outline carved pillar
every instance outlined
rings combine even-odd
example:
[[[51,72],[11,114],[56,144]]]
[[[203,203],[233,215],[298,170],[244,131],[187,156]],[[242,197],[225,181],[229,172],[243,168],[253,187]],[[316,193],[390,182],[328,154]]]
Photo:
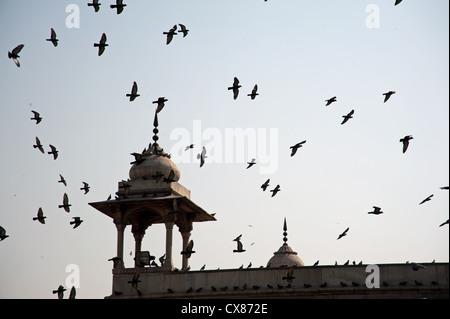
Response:
[[[192,223],[189,223],[187,226],[179,229],[180,232],[182,237],[182,250],[185,251],[188,245],[191,234],[192,229]],[[182,254],[182,269],[187,269],[189,266],[189,258],[184,254]]]
[[[172,271],[174,268],[172,254],[172,239],[174,222],[172,221],[168,221],[170,222],[165,222],[166,230],[166,256],[164,264],[162,268],[168,271]]]
[[[133,224],[132,231],[133,235],[135,239],[135,267],[137,267],[139,263],[136,257],[141,250],[141,248],[142,240],[145,234],[145,230],[141,230],[140,227],[134,227],[134,225]]]
[[[124,236],[124,232],[126,225],[124,224],[120,224],[116,223],[117,233],[117,257],[121,258],[120,259],[117,263],[115,268],[124,268],[123,256]]]

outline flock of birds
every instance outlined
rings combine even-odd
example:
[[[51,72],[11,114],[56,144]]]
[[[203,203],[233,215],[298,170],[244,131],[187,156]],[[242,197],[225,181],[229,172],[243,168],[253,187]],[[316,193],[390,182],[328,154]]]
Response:
[[[168,31],[163,33],[166,37],[166,45],[170,44],[180,27],[179,32],[183,33],[183,38],[187,36],[189,31],[184,24],[176,24]],[[19,54],[24,47],[24,44],[20,44],[8,53],[8,58],[12,59],[18,68],[20,67]],[[98,43],[94,43],[94,47],[98,48],[98,56],[101,56],[109,45],[107,42],[107,35],[103,33]],[[233,92],[233,99],[236,100],[242,87],[238,78],[234,77],[233,83],[227,89]],[[131,92],[126,94],[130,102],[134,101],[139,96],[137,83],[133,82]],[[242,253],[246,251],[241,241],[242,234],[233,239],[237,246],[232,253]],[[413,137],[412,135],[406,135],[399,140],[402,144],[402,153],[406,152]],[[71,205],[67,193],[63,194],[63,203],[57,207],[62,208],[69,214]],[[168,100],[164,97],[160,97],[151,103],[157,104],[156,113],[158,113],[164,108],[165,104]],[[111,9],[116,9],[118,14],[122,13],[124,9],[127,5],[123,3],[123,0],[116,0],[116,4],[110,5]],[[306,143],[306,139],[290,147],[290,156],[293,157],[297,152]],[[31,218],[36,221],[44,225],[46,217],[41,207],[39,207],[36,217]],[[52,43],[54,47],[58,46],[59,39],[57,37],[55,30],[51,27],[50,38],[45,40]],[[194,243],[192,239],[185,250],[180,253],[184,255],[188,258],[195,252],[193,249]],[[341,125],[343,125],[353,118],[355,111],[354,109],[343,115]],[[196,156],[200,161],[200,168],[205,164],[206,154],[206,149],[204,146],[201,153]],[[54,145],[49,144],[50,150],[47,154],[52,155],[54,160],[57,160],[59,152]],[[37,136],[33,147],[38,149],[41,153],[45,154],[44,146]],[[32,110],[33,117],[30,119],[36,121],[36,125],[42,122],[42,118],[38,111]],[[258,85],[255,84],[251,92],[247,95],[253,100],[259,95],[258,90]],[[137,287],[139,280],[139,273],[136,273],[132,280],[128,282],[140,293]],[[74,217],[70,224],[75,228],[79,227],[83,220],[79,217]],[[53,293],[58,295],[58,298],[62,299],[66,289],[61,285]],[[396,93],[394,90],[383,93],[385,104]],[[93,0],[88,6],[92,6],[97,13],[100,9],[101,3],[97,0]],[[373,211],[368,212],[368,214],[379,215],[384,213],[379,206],[373,206]],[[333,103],[337,102],[337,97],[335,96],[325,100],[325,106],[328,107]],[[4,228],[0,226],[0,241],[9,237]],[[290,269],[286,277],[282,277],[291,285],[293,277],[292,269]],[[282,190],[278,183],[271,191],[273,197]],[[348,235],[350,227],[347,227],[343,232],[338,235],[338,240]],[[83,187],[79,190],[83,190],[86,195],[89,191],[90,187],[88,183],[83,182]],[[138,153],[132,153],[135,157],[135,164],[142,160],[142,154]],[[267,179],[261,186],[264,192],[270,185],[270,179]],[[247,170],[257,164],[256,159],[252,159],[248,164]],[[418,204],[421,205],[431,200],[434,195],[433,193]],[[63,176],[59,174],[61,180],[57,181],[67,187],[67,182]],[[424,268],[424,266],[413,263],[413,270]],[[75,298],[76,291],[73,286],[69,298]],[[448,219],[438,227],[450,224]],[[194,144],[190,144],[185,150],[193,149]],[[117,256],[108,260],[117,263]],[[403,0],[396,0],[394,5],[398,5]],[[160,258],[161,266],[164,261],[164,256]],[[305,288],[309,288],[311,285],[304,283]],[[440,189],[449,190],[448,185]],[[185,292],[193,292],[192,287]],[[170,175],[165,181],[171,181]],[[168,292],[174,293],[169,287]],[[312,266],[318,266],[318,261]],[[260,288],[253,286],[253,290]],[[152,265],[157,266],[153,260]],[[269,284],[267,288],[273,288]],[[202,287],[195,291],[201,291]],[[284,287],[279,285],[278,289]],[[204,270],[205,265],[200,269]],[[326,288],[326,283],[322,286]],[[213,286],[212,290],[217,290]],[[340,284],[344,286],[345,282]],[[356,283],[352,283],[354,287]],[[226,290],[226,287],[221,289]]]

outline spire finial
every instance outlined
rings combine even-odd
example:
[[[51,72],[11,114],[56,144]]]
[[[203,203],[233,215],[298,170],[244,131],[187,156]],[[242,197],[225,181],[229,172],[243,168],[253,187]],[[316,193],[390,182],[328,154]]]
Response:
[[[157,127],[158,127],[158,121],[157,112],[155,112],[154,122],[153,123],[154,127],[153,132],[154,134],[153,139],[156,144],[158,139],[157,133],[159,132],[159,131]]]
[[[286,218],[284,218],[284,222],[283,231],[284,229],[283,236],[284,236],[283,239],[284,243],[287,244],[287,227]]]

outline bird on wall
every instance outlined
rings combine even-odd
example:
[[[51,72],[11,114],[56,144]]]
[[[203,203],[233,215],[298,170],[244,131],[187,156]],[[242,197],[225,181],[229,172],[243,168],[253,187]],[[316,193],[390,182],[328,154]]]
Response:
[[[0,241],[2,241],[7,238],[10,236],[6,234],[6,231],[4,227],[0,226]]]
[[[190,258],[192,256],[190,255],[196,252],[194,251],[193,250],[194,243],[193,240],[190,240],[185,250],[181,252],[181,254],[186,256],[186,258]]]
[[[170,183],[175,182],[174,178],[175,176],[175,172],[172,170],[171,170],[168,177],[163,179],[163,182]]]
[[[165,34],[167,36],[166,41],[166,45],[170,44],[172,40],[174,35],[177,35],[176,30],[177,32],[177,25],[175,25],[167,32],[163,32],[163,34]]]
[[[435,194],[432,194],[426,198],[419,203],[419,205],[421,205],[425,203],[426,202],[430,201],[431,199],[434,195]]]
[[[303,141],[298,143],[290,147],[291,151],[291,157],[293,157],[296,153],[299,148],[303,146],[304,143],[306,143],[306,140]]]
[[[403,152],[404,154],[407,150],[409,145],[409,141],[414,138],[412,137],[414,136],[408,135],[399,140],[403,143]]]
[[[75,298],[76,296],[76,290],[75,286],[72,286],[71,290],[70,291],[69,298],[67,299],[77,299]]]
[[[157,113],[158,113],[162,110],[165,105],[165,101],[166,102],[169,100],[164,97],[159,97],[158,100],[152,102],[153,104],[157,104],[156,114]]]
[[[375,211],[369,212],[368,213],[368,214],[372,214],[376,215],[383,214],[383,210],[382,212],[380,207],[373,206],[374,210]]]
[[[396,93],[395,91],[390,91],[382,94],[385,96],[384,100],[384,104],[385,103],[389,100],[392,95]]]
[[[55,46],[53,47],[57,47],[59,39],[58,41],[56,34],[56,33],[52,27],[51,29],[51,35],[49,39],[46,39],[46,41],[50,41]]]
[[[69,204],[68,194],[64,193],[63,198],[63,203],[62,205],[58,205],[59,208],[64,208],[65,211],[69,213],[70,212],[70,208],[71,204]]]
[[[251,93],[246,96],[250,96],[253,101],[259,94],[257,93],[258,89],[258,85],[255,85],[254,88],[253,88]]]
[[[98,47],[98,56],[101,56],[104,52],[106,47],[110,45],[106,43],[107,39],[107,37],[105,33],[102,34],[102,35],[99,43],[94,43],[94,47]]]
[[[341,124],[342,125],[346,123],[349,119],[353,118],[354,110],[351,110],[347,115],[341,116],[344,118]]]
[[[109,259],[107,260],[109,261],[113,261],[113,268],[116,268],[119,264],[119,262],[123,259],[117,256]]]
[[[135,100],[135,98],[140,96],[141,95],[137,93],[138,89],[137,84],[134,80],[133,84],[132,89],[130,94],[126,94],[127,97],[129,97],[129,100],[130,102]]]
[[[326,104],[326,106],[328,106],[334,102],[338,101],[337,100],[337,97],[335,96],[327,100],[324,101],[328,102]]]
[[[29,119],[34,120],[36,121],[36,124],[39,124],[41,122],[42,118],[40,115],[40,113],[36,111],[33,110],[31,111],[34,115],[35,116]]]
[[[20,63],[18,59],[20,56],[18,55],[25,45],[21,44],[17,46],[10,52],[8,50],[8,57],[14,61],[17,67],[20,67]]]
[[[32,146],[35,148],[37,148],[44,154],[45,154],[45,150],[44,152],[43,146],[40,141],[38,137],[36,137],[36,144]]]
[[[38,220],[41,224],[45,224],[45,218],[46,218],[48,217],[44,216],[42,208],[39,208],[38,210],[37,217],[33,217],[33,221]]]
[[[53,159],[56,160],[58,157],[58,152],[59,152],[56,148],[56,147],[50,144],[49,147],[50,145],[51,151],[46,153],[51,154],[53,155]]]
[[[66,289],[61,285],[60,285],[57,290],[52,290],[53,294],[57,294],[58,298],[59,299],[63,299],[64,295],[64,291],[66,291]]]
[[[266,191],[266,190],[269,185],[270,181],[270,179],[267,179],[265,183],[261,185],[261,188],[264,190],[262,191]]]
[[[348,230],[349,232],[349,226],[345,231],[340,234],[339,235],[337,239],[338,239],[338,240],[347,235]]]
[[[81,225],[81,223],[84,221],[79,217],[73,217],[73,221],[72,221],[68,224],[73,225],[74,225],[73,228],[74,229]]]
[[[234,100],[236,100],[239,94],[239,88],[241,88],[241,86],[237,77],[234,77],[234,81],[232,86],[227,88],[229,89],[227,90],[233,90],[233,96]]]
[[[116,8],[117,15],[118,14],[122,13],[122,12],[125,6],[128,6],[125,4],[123,4],[123,0],[116,0],[116,4],[114,5],[110,5],[110,9],[111,7],[112,9]]]
[[[272,192],[272,196],[270,197],[274,197],[280,190],[281,192],[280,186],[279,184],[272,190],[269,191]]]
[[[83,183],[83,187],[81,188],[80,189],[80,190],[84,190],[84,194],[87,194],[89,192],[90,188],[89,184],[85,182],[81,182]]]
[[[183,38],[187,36],[189,31],[186,27],[185,25],[181,24],[179,24],[181,33],[183,33]]]
[[[96,13],[97,12],[98,12],[100,8],[101,3],[99,3],[99,0],[93,0],[92,3],[88,3],[87,5],[89,6],[93,6]]]

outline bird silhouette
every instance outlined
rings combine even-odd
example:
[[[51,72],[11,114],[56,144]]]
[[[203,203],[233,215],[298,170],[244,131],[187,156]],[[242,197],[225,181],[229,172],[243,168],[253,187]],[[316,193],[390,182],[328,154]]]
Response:
[[[348,285],[344,282],[341,281],[340,284],[341,287],[347,287]]]
[[[348,230],[349,232],[349,226],[345,231],[340,234],[337,239],[338,239],[338,240],[347,235]]]
[[[133,155],[135,159],[133,162],[130,162],[131,165],[136,164],[136,166],[137,166],[143,163],[146,159],[143,155],[139,153],[134,152],[129,155]]]
[[[383,214],[383,210],[382,212],[380,207],[373,206],[374,210],[375,211],[369,212],[368,213],[368,214],[372,214],[376,215]]]
[[[101,3],[99,3],[99,0],[93,0],[92,3],[88,3],[87,5],[89,6],[93,6],[96,13],[97,12],[98,12],[100,8]]]
[[[44,216],[42,208],[39,208],[38,210],[37,217],[33,217],[33,221],[38,220],[41,224],[45,224],[45,218],[46,218],[48,217]]]
[[[75,286],[72,286],[71,291],[70,289],[69,299],[77,299],[75,298],[76,296],[76,290]]]
[[[384,104],[385,103],[389,100],[392,95],[396,93],[395,91],[390,91],[382,94],[385,96],[384,100]]]
[[[446,221],[439,225],[439,227],[441,227],[445,225],[448,225],[449,223],[449,219],[446,220]]]
[[[152,102],[153,104],[157,104],[156,114],[157,113],[158,113],[162,110],[165,105],[165,102],[169,101],[164,97],[159,97],[158,100]]]
[[[134,80],[133,84],[132,89],[130,94],[126,94],[127,97],[129,97],[129,100],[130,102],[135,100],[135,98],[140,96],[140,94],[137,94],[138,89],[137,84]]]
[[[394,5],[396,6],[402,2],[402,0],[396,0]]]
[[[21,44],[17,46],[10,52],[8,50],[8,57],[14,61],[17,67],[20,67],[20,63],[18,59],[20,56],[18,55],[25,45]]]
[[[175,172],[172,170],[171,170],[168,177],[163,179],[163,182],[170,183],[175,182],[174,178],[175,176]]]
[[[247,162],[247,165],[248,163],[247,169],[251,167],[256,164],[256,159],[253,158],[251,161],[252,162]]]
[[[234,77],[234,81],[232,86],[227,88],[229,89],[227,90],[233,90],[233,96],[235,100],[236,100],[239,94],[239,88],[241,88],[241,85],[239,85],[239,81],[237,77]]]
[[[313,265],[313,267],[320,265],[319,264],[319,260],[317,260]]]
[[[37,148],[44,154],[45,154],[45,150],[44,152],[43,146],[40,141],[38,137],[36,137],[36,144],[32,146],[35,148]]]
[[[206,265],[205,263],[200,269],[200,271],[203,271],[205,269]]]
[[[94,43],[94,47],[98,47],[98,56],[101,56],[105,50],[106,47],[110,45],[108,44],[106,44],[107,38],[106,34],[104,32],[102,35],[99,43]]]
[[[10,236],[6,234],[6,231],[4,227],[0,226],[0,241],[2,241],[7,238]]]
[[[262,191],[266,191],[267,187],[269,186],[270,180],[269,178],[265,183],[261,185],[261,188],[264,190]]]
[[[439,188],[442,190],[449,190],[449,186],[444,186]]]
[[[234,239],[233,240],[233,241],[237,241],[241,239],[242,235],[241,233],[239,236],[238,236]]]
[[[272,192],[272,196],[270,197],[274,197],[280,190],[281,192],[280,186],[279,184],[272,190],[269,191]]]
[[[197,155],[197,159],[200,159],[200,167],[202,167],[204,165],[206,156],[206,148],[203,146],[201,154],[199,154]]]
[[[290,147],[291,151],[291,157],[295,155],[298,149],[303,146],[304,143],[306,143],[306,140],[303,141],[298,143]]]
[[[412,269],[413,271],[417,271],[421,269],[426,269],[426,265],[425,267],[424,265],[413,262],[411,263],[412,265]]]
[[[60,174],[59,173],[60,179],[58,182],[59,183],[61,183],[65,185],[66,187],[67,185],[67,183],[64,177]]]
[[[190,255],[196,252],[194,250],[193,252],[194,241],[192,240],[190,240],[185,250],[181,252],[181,254],[186,256],[186,258],[190,258],[192,256]]]
[[[57,290],[52,290],[53,294],[57,294],[58,298],[59,299],[63,299],[64,295],[64,291],[66,291],[66,289],[61,285],[60,285]]]
[[[232,241],[234,241],[238,242],[237,243],[237,249],[233,250],[233,253],[239,253],[247,251],[243,249],[243,246],[241,241],[240,240],[240,239],[242,235],[239,236]]]
[[[190,150],[188,149],[193,149],[194,148],[194,144],[190,144],[189,146],[186,146],[185,151]]]
[[[294,270],[291,266],[288,271],[286,276],[282,277],[282,280],[286,280],[289,284],[292,284],[293,283],[293,279],[295,279],[294,275],[293,277],[294,271]]]
[[[40,123],[42,119],[43,118],[39,115],[41,114],[36,111],[33,110],[31,111],[34,115],[35,116],[29,119],[37,121],[36,122],[36,124]]]
[[[73,228],[74,229],[78,227],[83,221],[80,217],[73,217],[73,221],[70,222],[70,225],[74,225]]]
[[[166,45],[170,44],[172,40],[174,35],[177,35],[176,31],[177,29],[177,25],[175,25],[167,32],[163,32],[167,37],[166,41]]]
[[[349,260],[348,260],[342,265],[346,266],[349,265]]]
[[[185,25],[181,24],[179,24],[181,30],[180,30],[183,34],[183,38],[187,36],[189,31],[186,27]]]
[[[351,110],[347,115],[341,116],[344,118],[341,124],[342,125],[346,123],[349,119],[353,118],[354,110]]]
[[[408,135],[400,139],[400,142],[404,143],[403,144],[403,152],[404,154],[407,150],[409,145],[409,141],[414,138],[410,135]]]
[[[70,208],[71,204],[69,204],[68,194],[64,193],[63,198],[63,205],[58,205],[59,208],[64,208],[65,211],[69,213],[70,212]]]
[[[122,12],[124,7],[128,5],[124,4],[123,5],[123,0],[116,0],[116,4],[114,5],[110,5],[110,8],[114,9],[115,7],[117,11],[116,10],[117,14],[123,13]]]
[[[431,198],[435,195],[433,194],[432,194],[426,198],[419,203],[419,205],[421,205],[426,202],[431,200]]]
[[[251,93],[246,96],[250,96],[253,101],[257,95],[260,95],[257,93],[258,89],[258,85],[255,85]]]
[[[58,151],[55,146],[54,146],[50,144],[49,147],[50,145],[51,151],[46,153],[51,154],[52,154],[55,161],[58,157]]]
[[[109,261],[113,261],[113,268],[116,268],[119,264],[119,262],[123,259],[119,257],[114,257],[107,260]]]
[[[139,272],[135,272],[131,281],[129,281],[127,282],[131,284],[133,289],[137,290],[138,284],[138,283],[142,281],[139,280],[140,273]]]
[[[328,102],[326,104],[326,106],[328,106],[334,102],[338,101],[337,100],[337,97],[335,96],[327,100],[324,101]]]
[[[87,194],[89,191],[90,187],[88,183],[84,182],[81,183],[83,183],[83,187],[81,188],[80,189],[80,190],[84,190],[84,194]]]
[[[53,47],[57,47],[59,39],[58,41],[56,34],[56,33],[52,27],[51,29],[51,35],[49,39],[46,39],[46,41],[50,41],[55,46]]]

